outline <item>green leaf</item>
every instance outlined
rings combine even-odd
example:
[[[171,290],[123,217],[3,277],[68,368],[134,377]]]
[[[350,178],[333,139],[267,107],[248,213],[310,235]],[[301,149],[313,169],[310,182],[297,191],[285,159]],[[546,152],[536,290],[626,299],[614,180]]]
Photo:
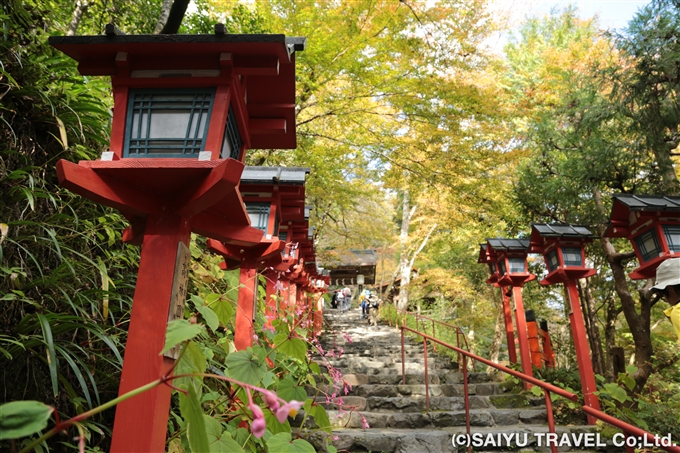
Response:
[[[613,383],[609,383],[604,386],[606,391],[609,393],[612,398],[621,403],[625,402],[630,399],[624,389]]]
[[[199,345],[192,341],[183,346],[185,350],[180,359],[175,372],[176,375],[193,373],[205,373],[207,366],[207,360],[202,350]],[[189,383],[196,379],[200,383],[203,378],[197,378],[187,377],[185,378],[180,378],[173,381],[177,387],[187,389],[189,388]]]
[[[269,388],[275,381],[276,374],[272,371],[267,371],[264,376],[262,380],[262,384],[264,388]]]
[[[228,376],[244,383],[259,386],[266,372],[266,366],[264,362],[260,362],[258,358],[253,356],[252,351],[249,347],[248,349],[231,353],[227,357],[225,361]]]
[[[0,440],[7,439],[14,439],[31,435],[46,428],[48,419],[55,409],[38,401],[16,401],[0,405]]]
[[[209,304],[209,308],[215,313],[219,320],[220,324],[225,326],[231,323],[234,315],[234,310],[231,301],[225,297],[220,297],[213,302]]]
[[[312,406],[309,414],[313,417],[316,424],[319,428],[329,433],[332,433],[331,423],[325,408],[319,405]]]
[[[275,345],[281,353],[298,359],[302,361],[306,361],[307,344],[298,338],[288,338],[288,336],[280,332],[274,339]]]
[[[631,375],[637,372],[638,371],[638,367],[634,365],[628,365],[626,368],[626,373],[630,375]]]
[[[627,375],[626,375],[620,379],[623,384],[630,390],[632,391],[635,387],[636,386],[636,382],[631,376]]]
[[[302,439],[297,439],[291,442],[291,437],[290,433],[279,433],[269,438],[267,442],[268,451],[271,453],[316,453],[316,451],[310,443]]]
[[[201,306],[196,308],[200,313],[208,326],[214,333],[219,326],[219,321],[218,317],[212,309],[205,306]]]
[[[171,349],[178,344],[191,339],[202,333],[204,331],[204,327],[200,324],[191,324],[188,320],[178,319],[178,320],[169,321],[166,336],[166,340],[164,348],[159,354],[160,355]]]
[[[331,445],[327,445],[326,448],[327,452],[330,453],[337,453],[337,448],[335,446]]]
[[[321,372],[319,365],[315,362],[311,362],[309,365],[309,369],[316,374],[320,376]]]
[[[531,393],[535,396],[542,396],[544,395],[543,390],[541,387],[536,386],[532,386],[530,390]]]
[[[287,419],[283,424],[279,423],[279,422],[274,413],[269,410],[265,410],[264,413],[267,428],[272,434],[276,434],[284,432],[289,433],[291,432],[290,422]]]
[[[42,330],[45,343],[46,344],[48,353],[47,358],[50,372],[53,394],[56,398],[58,394],[58,378],[57,371],[58,365],[54,345],[52,333],[49,322],[45,316],[41,314],[37,314]]]
[[[180,409],[182,416],[187,423],[187,436],[192,452],[210,452],[204,417],[199,400],[193,386],[189,386],[188,395],[180,394]]]
[[[244,451],[236,441],[235,442],[228,431],[223,430],[222,425],[214,418],[204,414],[203,414],[209,445],[209,449],[210,453],[241,453]]]
[[[302,386],[298,386],[296,382],[292,379],[289,376],[280,381],[276,389],[278,396],[286,401],[296,400],[301,402],[306,400],[307,395],[305,390]]]

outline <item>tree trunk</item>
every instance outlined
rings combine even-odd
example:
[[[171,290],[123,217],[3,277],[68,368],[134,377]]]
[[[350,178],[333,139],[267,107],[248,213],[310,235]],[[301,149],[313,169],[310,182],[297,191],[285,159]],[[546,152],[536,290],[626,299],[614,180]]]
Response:
[[[613,297],[608,297],[605,304],[606,308],[605,342],[607,357],[605,375],[608,382],[616,382],[617,376],[615,376],[613,351],[616,346],[616,321],[620,311],[617,307]]]
[[[157,23],[153,32],[153,34],[158,34],[162,31],[168,20],[173,2],[173,0],[164,0],[161,7],[161,11]]]
[[[497,312],[493,338],[489,354],[491,362],[499,363],[500,351],[505,331],[505,324],[502,300],[502,289],[501,291],[501,303],[495,305]],[[485,371],[489,374],[494,374],[497,370],[489,365]],[[509,345],[510,348],[515,345]]]
[[[401,249],[399,266],[401,270],[400,285],[398,299],[398,308],[402,310],[406,310],[408,306],[408,295],[410,280],[411,269],[409,266],[409,257],[407,251],[409,233],[410,221],[415,211],[415,205],[412,209],[410,205],[410,193],[408,187],[403,192],[402,217],[402,221],[400,233],[400,249]]]
[[[651,338],[650,322],[651,316],[651,307],[649,291],[640,291],[640,313],[638,313],[635,300],[632,296],[627,285],[624,261],[632,257],[632,252],[628,254],[621,254],[616,252],[609,238],[601,238],[601,243],[613,274],[615,289],[621,301],[623,312],[631,332],[635,347],[635,363],[638,369],[632,376],[636,383],[634,393],[640,393],[649,377],[653,372],[653,365],[654,353]]]
[[[170,9],[167,20],[163,28],[160,33],[163,34],[176,34],[179,30],[182,21],[186,12],[190,0],[174,0]]]
[[[600,332],[595,304],[590,287],[588,279],[579,279],[577,282],[581,298],[584,315],[590,348],[592,356],[593,369],[594,373],[601,375],[605,375],[605,370],[604,357]]]
[[[86,0],[77,0],[75,5],[76,5],[72,15],[72,18],[68,26],[67,32],[67,36],[75,36],[77,32],[78,27],[83,15],[87,10],[90,6],[90,2]]]

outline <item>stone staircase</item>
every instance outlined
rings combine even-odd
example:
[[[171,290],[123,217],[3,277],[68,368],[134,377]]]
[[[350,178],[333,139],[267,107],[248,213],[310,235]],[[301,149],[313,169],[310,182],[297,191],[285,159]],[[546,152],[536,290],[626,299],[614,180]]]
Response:
[[[428,369],[430,400],[430,411],[426,413],[423,344],[405,338],[406,383],[402,386],[401,373],[401,343],[399,331],[386,325],[370,327],[367,321],[360,318],[360,309],[354,308],[344,313],[330,309],[323,314],[335,333],[328,328],[320,340],[324,352],[333,351],[325,360],[342,373],[342,379],[348,384],[346,396],[344,389],[320,388],[326,392],[341,396],[343,407],[338,407],[310,388],[308,393],[326,408],[333,428],[332,443],[338,451],[365,452],[432,453],[466,451],[464,447],[453,448],[452,437],[466,432],[465,404],[462,376],[456,363],[446,356],[435,354],[428,348]],[[542,397],[538,398],[514,391],[502,382],[493,382],[486,373],[468,373],[472,433],[483,437],[483,447],[473,449],[478,452],[494,451],[549,452],[550,448],[537,446],[537,436],[548,432],[546,408]],[[325,452],[327,433],[319,431],[313,434],[309,439],[319,451]],[[557,434],[592,432],[592,428],[585,426],[557,427]],[[563,447],[558,451],[596,451]],[[498,438],[504,434],[513,437],[518,443]],[[341,349],[342,353],[339,358],[331,357]]]

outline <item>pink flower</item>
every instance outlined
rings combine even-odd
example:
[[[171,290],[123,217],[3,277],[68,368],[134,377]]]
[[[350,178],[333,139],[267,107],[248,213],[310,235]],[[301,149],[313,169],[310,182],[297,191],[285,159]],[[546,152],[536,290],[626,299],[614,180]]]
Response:
[[[370,426],[366,420],[366,419],[362,414],[362,428],[365,429],[369,429],[370,427]]]
[[[287,403],[286,403],[277,410],[276,413],[277,420],[281,423],[285,422],[288,416],[295,417],[303,403],[293,400]]]
[[[264,435],[266,427],[266,423],[262,409],[257,405],[250,403],[249,407],[253,413],[253,420],[251,424],[251,431],[254,437],[260,438]]]
[[[266,390],[262,392],[265,401],[270,410],[275,413],[280,407],[280,404],[278,398],[276,394],[270,391]]]

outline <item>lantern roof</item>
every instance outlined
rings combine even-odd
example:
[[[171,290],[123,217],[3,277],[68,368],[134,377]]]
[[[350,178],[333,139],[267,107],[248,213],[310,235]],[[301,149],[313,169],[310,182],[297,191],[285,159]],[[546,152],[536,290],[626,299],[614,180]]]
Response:
[[[677,214],[680,214],[680,196],[646,195],[624,194],[614,194],[609,224],[606,229],[604,235],[606,237],[625,237],[629,235],[628,227],[637,221],[638,217],[632,218],[630,213],[640,213],[644,212],[657,213],[665,212]]]
[[[516,251],[527,252],[530,244],[530,239],[521,239],[499,238],[487,238],[487,243],[493,251]]]
[[[479,252],[478,263],[487,264],[489,261],[489,255],[487,252],[487,244],[482,243],[484,244],[480,244],[480,248]]]
[[[534,239],[535,235],[546,237],[571,238],[592,238],[596,237],[587,227],[567,224],[537,224],[535,223],[531,225],[533,230],[532,232],[531,239]]]
[[[304,185],[306,181],[306,177],[310,172],[310,168],[296,167],[273,167],[251,166],[246,166],[241,177],[241,184],[252,185],[250,184],[289,185]]]

